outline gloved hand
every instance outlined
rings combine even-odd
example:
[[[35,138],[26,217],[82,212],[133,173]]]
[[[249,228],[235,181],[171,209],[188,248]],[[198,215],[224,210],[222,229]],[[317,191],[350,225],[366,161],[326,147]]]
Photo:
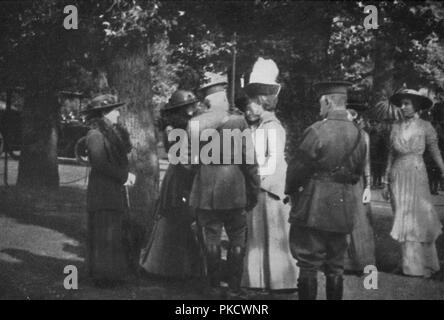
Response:
[[[136,177],[133,173],[129,173],[128,176],[127,180],[124,185],[130,187],[134,186],[134,185],[136,181]]]

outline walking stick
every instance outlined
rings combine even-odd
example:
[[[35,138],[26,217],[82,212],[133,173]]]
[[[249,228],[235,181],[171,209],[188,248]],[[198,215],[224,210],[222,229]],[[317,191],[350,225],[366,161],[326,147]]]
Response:
[[[125,186],[126,199],[128,212],[128,214],[131,207],[130,204],[129,191],[129,187],[127,186]]]
[[[233,36],[233,49],[232,64],[231,83],[231,99],[232,109],[235,110],[235,96],[236,76],[236,63],[237,47],[236,49],[237,43],[237,33],[235,32]]]
[[[127,248],[127,257],[130,267],[135,274],[138,275],[138,269],[137,264],[139,261],[138,253],[136,247],[137,247],[134,232],[137,231],[133,228],[133,224],[131,220],[130,209],[131,207],[129,195],[129,187],[124,185],[125,189],[126,211],[126,216],[124,219],[123,231],[124,233],[124,242]]]

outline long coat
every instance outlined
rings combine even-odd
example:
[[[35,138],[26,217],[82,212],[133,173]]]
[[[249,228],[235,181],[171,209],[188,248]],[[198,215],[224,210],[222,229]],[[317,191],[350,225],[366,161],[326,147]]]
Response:
[[[123,186],[128,176],[128,160],[125,151],[116,144],[122,143],[114,134],[111,123],[104,118],[95,123],[97,128],[92,128],[88,133],[86,141],[91,169],[87,191],[88,230],[87,253],[89,275],[99,280],[120,280],[125,278],[128,274],[130,248],[125,241],[124,227],[126,204]],[[98,129],[102,125],[110,131],[108,138]]]
[[[265,112],[260,125],[254,132],[253,136],[255,141],[255,145],[259,168],[259,174],[261,177],[261,189],[270,193],[279,199],[284,199],[285,184],[284,184],[287,168],[287,164],[284,153],[286,140],[286,133],[280,122],[273,113]],[[262,136],[262,132],[266,132],[263,138]]]
[[[286,139],[286,133],[279,120],[275,117],[274,113],[264,112],[259,125],[253,132],[253,136],[259,165],[259,173],[261,177],[261,190],[258,203],[247,215],[248,230],[247,235],[247,249],[244,264],[244,269],[242,281],[242,286],[252,288],[261,288],[275,290],[297,288],[298,269],[289,249],[289,230],[290,226],[287,221],[290,210],[290,206],[282,201],[284,197],[284,184],[287,165],[284,154]]]
[[[292,209],[290,215],[290,222],[300,225],[326,231],[344,233],[351,233],[354,223],[354,216],[362,199],[362,186],[349,184],[337,183],[328,177],[332,170],[340,164],[343,158],[353,147],[358,137],[358,128],[348,119],[346,110],[331,111],[325,120],[317,122],[311,126],[305,131],[303,140],[298,151],[298,158],[290,163],[287,171],[286,186],[286,194],[296,194],[300,186],[305,185],[296,204]],[[362,134],[356,149],[345,164],[357,174],[362,176],[367,147]]]
[[[225,210],[246,208],[248,201],[256,201],[260,183],[258,173],[258,167],[255,158],[254,148],[248,126],[245,120],[242,116],[219,110],[220,111],[209,111],[194,118],[190,121],[199,124],[199,133],[201,133],[206,129],[214,129],[218,131],[220,138],[220,155],[214,155],[219,158],[221,164],[200,164],[195,175],[192,188],[190,195],[190,207],[208,210]],[[242,140],[241,149],[237,149],[233,143],[230,155],[224,151],[224,130],[233,130],[237,129],[247,134],[247,138]],[[241,163],[235,164],[236,156],[241,156]],[[190,137],[193,133],[190,130]]]
[[[87,191],[87,212],[106,210],[124,211],[126,207],[125,195],[123,186],[128,177],[129,169],[127,160],[122,162],[117,159],[121,158],[126,159],[126,154],[124,157],[115,153],[110,141],[102,133],[98,128],[92,128],[87,135],[86,142],[91,169]]]

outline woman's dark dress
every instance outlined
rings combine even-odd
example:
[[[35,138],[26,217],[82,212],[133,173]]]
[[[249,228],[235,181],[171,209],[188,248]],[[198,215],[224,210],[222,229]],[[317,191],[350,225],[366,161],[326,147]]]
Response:
[[[146,246],[142,251],[140,259],[140,265],[148,273],[169,277],[176,277],[180,278],[191,277],[199,277],[202,273],[202,264],[199,253],[199,247],[195,236],[192,231],[191,226],[192,220],[188,205],[188,199],[191,188],[192,180],[192,173],[180,165],[174,165],[170,164],[165,174],[162,184],[156,215],[158,220],[156,222],[150,238]]]
[[[147,244],[140,254],[140,265],[146,272],[167,277],[183,278],[190,277],[200,277],[203,273],[203,263],[196,234],[192,230],[191,226],[192,222],[192,213],[188,203],[194,175],[192,171],[186,169],[180,164],[175,165],[170,164],[167,169],[162,182],[159,198],[156,209],[156,221]],[[179,128],[186,129],[188,122],[188,117],[179,109],[165,116],[164,119],[169,124],[169,128]],[[167,132],[165,132],[164,139],[164,144],[168,149],[171,145],[167,139]]]
[[[87,225],[88,234],[87,261],[89,275],[96,280],[123,280],[128,274],[128,263],[123,244],[123,234],[122,229],[127,209],[124,190],[124,185],[128,176],[128,162],[127,155],[122,142],[113,130],[113,126],[106,120],[102,119],[92,125],[92,129],[88,132],[86,141],[91,169],[87,191],[87,210],[88,214]]]

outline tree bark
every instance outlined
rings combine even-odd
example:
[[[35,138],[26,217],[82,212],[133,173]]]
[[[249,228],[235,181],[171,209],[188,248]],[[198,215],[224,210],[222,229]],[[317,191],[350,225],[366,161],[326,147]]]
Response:
[[[121,111],[122,120],[129,131],[133,149],[130,155],[130,171],[136,174],[136,185],[130,189],[130,210],[132,218],[139,226],[150,229],[152,225],[154,204],[158,196],[159,170],[155,122],[152,102],[151,81],[149,64],[149,52],[141,50],[121,53],[115,57],[110,66],[109,75],[110,86],[116,89],[119,95],[119,100],[127,102],[127,107]]]
[[[384,38],[380,32],[376,36],[373,56],[374,61],[373,80],[373,84],[371,106],[373,106],[379,101],[387,99],[393,94],[394,88],[394,52],[393,41]]]
[[[25,99],[22,118],[22,144],[19,165],[17,184],[18,186],[36,189],[43,188],[59,188],[59,179],[57,155],[57,126],[58,104],[57,98],[55,92],[46,90],[39,90],[28,86],[25,89]]]

